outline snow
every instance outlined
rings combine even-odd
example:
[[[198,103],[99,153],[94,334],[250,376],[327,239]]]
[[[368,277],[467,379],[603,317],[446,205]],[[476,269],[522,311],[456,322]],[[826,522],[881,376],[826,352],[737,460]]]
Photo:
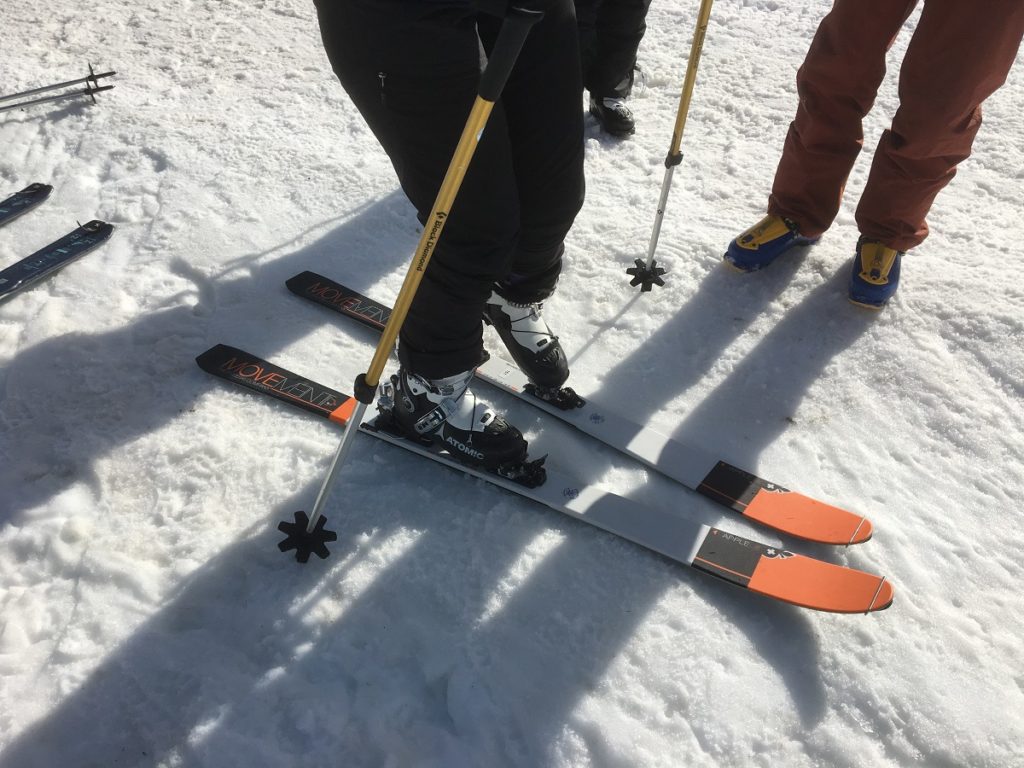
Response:
[[[1024,237],[1019,199],[1024,175],[1023,67],[990,100],[974,153],[932,208],[933,235],[906,260],[899,297],[880,315],[858,311],[844,300],[846,272],[856,234],[853,212],[875,141],[897,107],[896,72],[910,32],[900,36],[837,222],[817,248],[748,277],[719,265],[726,242],[760,216],[795,102],[794,73],[827,3],[721,2],[714,9],[656,258],[670,270],[666,288],[642,295],[628,287],[623,269],[646,254],[698,4],[654,3],[640,55],[650,83],[632,102],[640,128],[630,141],[612,141],[587,120],[588,200],[568,240],[568,268],[546,312],[569,351],[577,388],[775,481],[869,515],[877,529],[871,542],[843,550],[791,541],[733,519],[714,505],[555,424],[571,463],[610,490],[779,546],[888,576],[897,588],[893,607],[876,615],[827,615],[767,601],[487,485],[362,438],[325,510],[339,538],[329,559],[302,566],[277,551],[277,522],[311,506],[341,433],[332,426],[209,378],[192,360],[212,344],[230,343],[344,390],[369,363],[373,338],[290,296],[282,281],[311,268],[387,300],[395,298],[420,232],[387,160],[330,72],[307,0],[58,3],[5,0],[0,68],[6,94],[83,75],[86,63],[119,72],[96,106],[71,103],[0,114],[0,197],[40,180],[55,185],[49,202],[0,230],[0,264],[9,264],[93,217],[117,226],[109,243],[0,309],[0,766],[445,766],[923,766],[1024,767],[1024,699],[1019,502],[1024,490],[1024,296],[1011,253]],[[497,395],[492,399],[540,442],[541,420],[526,406]]]

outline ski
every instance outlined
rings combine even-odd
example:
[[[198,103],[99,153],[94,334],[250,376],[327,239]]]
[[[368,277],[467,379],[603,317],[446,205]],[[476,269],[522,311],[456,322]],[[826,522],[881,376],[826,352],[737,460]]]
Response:
[[[0,202],[0,226],[4,225],[45,201],[53,190],[52,186],[40,183],[33,183],[24,189],[12,195]]]
[[[456,470],[478,478],[604,530],[702,572],[764,596],[806,608],[839,613],[866,613],[887,608],[893,601],[893,586],[883,577],[785,551],[705,525],[687,521],[668,512],[645,506],[571,477],[547,465],[547,482],[532,488],[459,462],[439,449],[413,442],[391,433],[379,417],[359,426],[362,432]],[[234,347],[218,344],[195,358],[199,366],[209,373],[341,425],[347,424],[355,410],[355,399]]]
[[[82,256],[106,240],[113,230],[113,225],[98,220],[94,220],[78,227],[74,231],[9,267],[0,271],[0,303]]]
[[[730,464],[695,446],[686,444],[596,404],[588,398],[567,397],[568,407],[542,399],[518,367],[496,356],[492,356],[475,372],[478,378],[536,406],[595,438],[750,520],[791,536],[820,543],[847,545],[866,541],[872,536],[872,525],[865,517],[790,490]],[[339,313],[379,332],[383,330],[390,315],[390,308],[326,277],[307,271],[288,279],[286,286],[295,294]]]

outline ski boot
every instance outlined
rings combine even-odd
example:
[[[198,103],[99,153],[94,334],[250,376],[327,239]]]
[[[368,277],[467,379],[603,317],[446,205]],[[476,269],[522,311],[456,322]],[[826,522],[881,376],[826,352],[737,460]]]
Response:
[[[598,98],[591,95],[589,105],[589,113],[594,116],[605,131],[613,136],[623,137],[635,134],[635,120],[633,114],[623,98],[613,97]]]
[[[484,321],[495,328],[516,364],[527,376],[531,383],[527,389],[530,393],[565,410],[582,406],[583,402],[572,389],[562,386],[569,376],[568,362],[557,337],[551,331],[542,317],[543,302],[517,303],[504,298],[495,291],[485,304]]]
[[[809,238],[801,236],[794,222],[778,216],[767,215],[757,224],[740,234],[729,246],[724,258],[726,264],[741,272],[749,273],[764,268],[792,247],[814,245],[821,237]]]
[[[901,260],[904,252],[889,248],[877,241],[861,236],[858,242],[856,254],[853,261],[849,287],[849,300],[853,304],[871,309],[881,309],[895,293],[899,283]]]
[[[388,427],[396,434],[425,445],[436,445],[461,463],[484,469],[533,488],[544,480],[543,460],[527,461],[527,442],[519,431],[477,398],[468,387],[475,370],[431,380],[402,369],[382,385],[378,408],[388,420]]]

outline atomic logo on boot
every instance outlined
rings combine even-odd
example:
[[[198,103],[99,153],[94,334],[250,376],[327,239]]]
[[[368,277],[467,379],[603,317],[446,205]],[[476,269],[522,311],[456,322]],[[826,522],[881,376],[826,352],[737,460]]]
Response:
[[[454,447],[461,452],[478,460],[483,461],[485,458],[484,454],[475,449],[470,445],[465,444],[457,440],[450,435],[445,435],[445,442],[446,444]]]

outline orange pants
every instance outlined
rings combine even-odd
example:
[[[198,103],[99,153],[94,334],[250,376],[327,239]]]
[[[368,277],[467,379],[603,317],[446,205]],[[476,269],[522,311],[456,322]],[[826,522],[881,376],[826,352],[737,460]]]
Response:
[[[981,121],[981,103],[1004,83],[1024,35],[1024,0],[927,0],[899,71],[900,105],[889,128],[880,139],[855,217],[861,233],[897,250],[907,250],[921,243],[929,233],[925,218],[938,192],[954,177],[957,164],[968,157]],[[788,133],[769,201],[769,212],[793,220],[806,237],[821,235],[835,219],[846,180],[863,143],[861,120],[870,111],[885,73],[885,54],[919,0],[836,0],[830,13],[822,20],[797,76],[800,104]]]

